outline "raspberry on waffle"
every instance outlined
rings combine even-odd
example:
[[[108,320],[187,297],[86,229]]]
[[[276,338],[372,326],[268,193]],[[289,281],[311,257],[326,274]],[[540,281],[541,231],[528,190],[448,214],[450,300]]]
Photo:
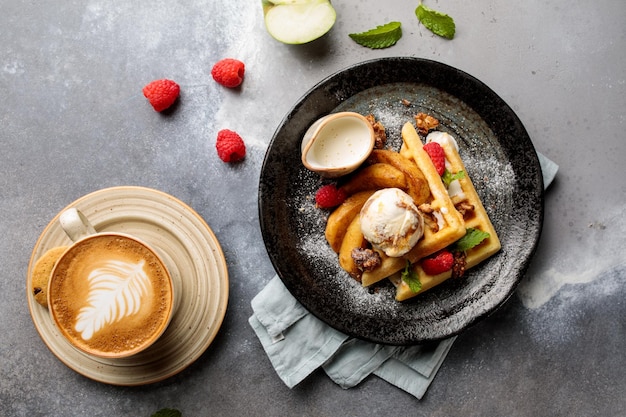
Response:
[[[439,175],[428,154],[424,149],[417,132],[411,123],[406,123],[402,129],[403,143],[400,154],[411,159],[422,172],[430,188],[430,197],[427,203],[441,218],[439,229],[435,232],[426,226],[423,237],[406,255],[399,257],[389,257],[381,253],[382,262],[379,267],[371,271],[363,271],[362,282],[363,286],[369,286],[390,276],[403,269],[406,265],[407,260],[413,264],[421,259],[438,251],[450,245],[465,235],[466,231],[466,226],[463,220],[463,216],[457,211]]]
[[[466,251],[466,261],[465,270],[470,269],[499,251],[501,246],[498,236],[479,197],[456,147],[448,141],[441,144],[445,152],[446,160],[449,166],[449,170],[454,173],[462,171],[466,174],[458,180],[462,190],[461,199],[455,197],[455,204],[466,201],[474,209],[466,213],[463,219],[463,230],[473,228],[488,233],[489,237],[476,246]],[[413,292],[405,282],[400,279],[391,279],[397,287],[396,296],[397,301],[403,301],[413,297],[441,283],[451,277],[453,271],[448,271],[435,275],[428,275],[422,268],[418,259],[411,258],[412,267],[419,277],[422,289],[418,292]],[[416,162],[422,159],[420,150],[421,142],[412,127],[405,126],[403,133],[405,148],[403,153],[410,153]],[[445,243],[440,249],[449,245]]]

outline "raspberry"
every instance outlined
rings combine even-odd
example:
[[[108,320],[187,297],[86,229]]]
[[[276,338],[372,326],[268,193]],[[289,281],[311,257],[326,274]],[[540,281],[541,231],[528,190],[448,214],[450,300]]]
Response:
[[[175,102],[179,95],[180,91],[179,85],[174,81],[167,79],[159,79],[151,82],[142,88],[143,93],[153,107],[155,111],[160,112],[170,107]]]
[[[434,165],[439,175],[442,176],[445,171],[445,152],[439,143],[435,142],[430,142],[425,144],[423,148],[428,154]]]
[[[240,135],[233,131],[227,129],[223,129],[218,132],[216,143],[216,147],[218,155],[224,162],[234,162],[242,160],[245,157],[246,151],[245,145]]]
[[[451,269],[454,263],[454,256],[450,251],[446,250],[441,250],[430,257],[423,259],[421,263],[423,269],[426,274],[431,275],[437,275],[447,271]]]
[[[323,186],[317,191],[315,196],[316,204],[319,208],[331,208],[340,205],[345,200],[347,196],[345,190],[338,188],[333,184],[329,184]]]
[[[214,65],[211,71],[211,74],[215,81],[224,86],[229,88],[233,88],[239,86],[243,80],[245,69],[244,63],[235,59],[227,58],[219,61]]]

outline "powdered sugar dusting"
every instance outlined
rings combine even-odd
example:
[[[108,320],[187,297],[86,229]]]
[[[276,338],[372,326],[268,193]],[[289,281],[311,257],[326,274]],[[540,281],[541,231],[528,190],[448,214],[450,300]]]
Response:
[[[334,111],[355,111],[364,115],[371,114],[384,125],[387,135],[386,148],[398,151],[402,144],[401,130],[406,122],[415,123],[414,116],[419,112],[430,114],[440,120],[440,130],[450,133],[459,143],[466,168],[488,212],[505,212],[510,209],[512,200],[511,190],[516,179],[513,167],[503,154],[498,140],[478,114],[457,99],[432,87],[418,84],[397,83],[373,88],[355,95],[341,103]],[[320,177],[305,170],[301,174],[297,188],[301,194],[295,200],[301,215],[299,229],[307,233],[301,233],[299,249],[313,266],[328,275],[342,278],[333,280],[333,284],[342,285],[341,292],[349,291],[350,296],[343,301],[356,306],[366,303],[369,310],[380,297],[395,298],[395,288],[388,282],[374,292],[363,288],[339,266],[337,255],[330,247],[325,238],[324,231],[329,210],[315,208],[314,193],[324,182]],[[456,109],[451,115],[450,107]]]
[[[293,121],[280,128],[277,137],[282,140],[272,145],[270,170],[263,183],[272,199],[268,200],[268,208],[277,213],[264,220],[288,223],[277,228],[279,233],[271,235],[276,247],[273,256],[284,256],[274,260],[283,279],[299,301],[313,313],[346,332],[354,331],[361,336],[396,344],[411,340],[427,340],[435,335],[447,335],[454,328],[462,328],[468,317],[477,317],[508,294],[519,277],[519,267],[524,265],[529,244],[533,246],[537,231],[532,215],[539,207],[535,204],[528,204],[528,208],[520,207],[514,193],[521,191],[534,201],[535,189],[530,182],[539,174],[534,166],[526,173],[521,170],[516,149],[530,151],[518,128],[505,128],[505,137],[497,137],[491,127],[500,132],[500,119],[493,120],[493,111],[487,111],[490,125],[475,111],[462,101],[439,89],[419,83],[391,83],[346,94],[332,93],[343,97],[331,112],[354,111],[364,115],[371,114],[385,126],[388,138],[386,148],[399,151],[402,143],[401,132],[403,125],[408,122],[415,124],[415,115],[421,111],[440,120],[438,129],[454,136],[459,144],[461,157],[482,201],[503,241],[503,250],[490,261],[482,264],[463,281],[447,282],[407,303],[395,302],[395,287],[387,279],[371,288],[364,288],[340,267],[338,258],[325,239],[326,220],[331,211],[317,208],[314,199],[315,191],[328,181],[305,169],[299,162],[299,143],[297,136],[306,129],[304,114],[309,114],[308,103],[297,107],[298,112]],[[359,78],[346,77],[349,84]],[[311,110],[312,118],[321,116]],[[522,161],[527,160],[530,155],[522,155]]]
[[[395,287],[386,280],[373,291],[363,287],[340,267],[337,254],[331,249],[324,235],[327,217],[331,211],[315,207],[314,192],[326,182],[317,175],[303,169],[297,179],[296,194],[293,202],[301,215],[298,221],[299,238],[298,250],[304,257],[303,261],[316,270],[318,275],[324,275],[324,281],[328,283],[342,295],[342,303],[355,311],[365,311],[375,315],[378,304],[385,315],[390,315],[390,301],[395,300]],[[499,154],[499,146],[497,140],[488,127],[477,122],[478,116],[471,117],[472,123],[470,127],[460,126],[440,113],[436,115],[442,120],[441,129],[453,135],[461,144],[461,155],[471,178],[488,211],[496,212],[509,210],[512,202],[511,190],[516,179],[514,169],[508,160]],[[414,100],[409,106],[398,97],[376,96],[375,100],[367,105],[367,112],[360,106],[361,114],[373,114],[385,127],[387,134],[387,147],[398,151],[402,143],[401,130],[403,125],[408,122],[414,123],[414,115],[422,109],[416,110]],[[355,111],[354,104],[349,100],[337,107],[336,111]],[[399,314],[403,306],[397,302],[397,309],[391,309],[391,314]],[[485,152],[484,143],[494,143],[493,149]]]
[[[502,222],[504,216],[495,216],[496,213],[511,210],[512,202],[513,197],[509,191],[516,180],[516,174],[511,164],[491,155],[485,155],[483,152],[481,156],[467,152],[461,154],[468,174],[493,224],[497,231],[505,226]]]
[[[332,250],[325,237],[325,230],[327,218],[332,211],[316,207],[314,193],[323,183],[319,176],[304,170],[297,180],[296,194],[293,203],[301,215],[298,221],[299,236],[297,250],[303,255],[303,262],[309,264],[311,269],[316,271],[316,278],[324,281],[338,295],[342,295],[342,302],[346,308],[355,311],[362,311],[376,309],[377,304],[382,307],[384,303],[395,297],[395,292],[390,284],[385,292],[384,288],[373,292],[366,288],[344,271],[339,264],[338,255]]]

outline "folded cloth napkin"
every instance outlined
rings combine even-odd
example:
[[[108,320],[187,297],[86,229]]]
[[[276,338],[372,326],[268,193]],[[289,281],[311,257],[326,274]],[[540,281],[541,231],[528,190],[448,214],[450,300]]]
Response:
[[[441,366],[456,337],[450,338],[433,344],[410,346],[393,346],[377,344],[350,337],[334,329],[312,315],[294,298],[282,283],[278,276],[274,276],[264,288],[251,301],[253,313],[249,321],[278,375],[288,387],[292,388],[317,369],[321,367],[332,380],[344,389],[354,387],[371,374],[375,375],[421,399]],[[545,189],[553,181],[559,166],[543,155],[538,154],[541,165]]]

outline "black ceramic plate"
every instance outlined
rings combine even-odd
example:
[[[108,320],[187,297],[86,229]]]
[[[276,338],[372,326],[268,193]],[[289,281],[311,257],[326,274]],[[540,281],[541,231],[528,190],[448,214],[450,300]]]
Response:
[[[297,103],[278,128],[268,148],[261,173],[259,189],[259,206],[262,235],[272,263],[287,288],[310,312],[331,326],[349,335],[379,343],[402,345],[423,343],[453,336],[492,312],[506,301],[523,275],[539,240],[543,218],[543,186],[540,165],[532,143],[520,120],[503,100],[482,82],[462,71],[434,61],[404,57],[379,59],[355,65],[328,77],[313,88]],[[420,111],[433,115],[440,120],[440,129],[456,137],[467,170],[499,235],[502,245],[500,252],[470,271],[460,280],[450,280],[404,303],[394,301],[395,290],[390,283],[379,285],[374,291],[362,287],[338,266],[337,256],[324,239],[325,219],[329,212],[315,208],[314,193],[323,182],[318,175],[305,169],[300,162],[300,141],[308,126],[324,114],[347,110],[373,115],[385,125],[389,138],[388,144],[397,150],[401,144],[400,131],[402,125]]]

